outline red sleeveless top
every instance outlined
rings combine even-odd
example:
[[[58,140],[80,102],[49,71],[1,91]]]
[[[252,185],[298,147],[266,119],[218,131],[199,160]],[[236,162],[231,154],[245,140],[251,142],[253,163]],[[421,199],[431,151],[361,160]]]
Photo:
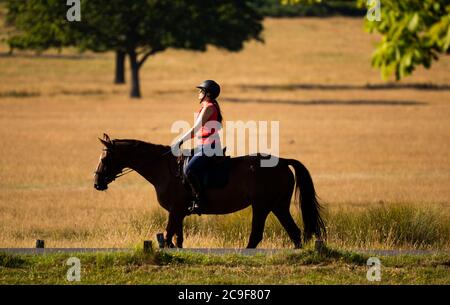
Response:
[[[207,122],[197,131],[196,136],[199,140],[199,144],[211,144],[216,141],[220,141],[218,134],[219,125],[218,118],[218,112],[217,108],[215,104],[209,101],[203,101],[201,107],[197,113],[196,118],[197,119],[199,114],[204,108],[208,107],[212,107],[213,111]]]

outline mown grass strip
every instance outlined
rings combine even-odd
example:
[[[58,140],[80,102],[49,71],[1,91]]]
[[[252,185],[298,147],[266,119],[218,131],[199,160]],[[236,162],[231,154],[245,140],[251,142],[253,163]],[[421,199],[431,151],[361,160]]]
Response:
[[[328,249],[322,255],[310,249],[295,252],[270,255],[259,254],[254,256],[248,256],[233,254],[221,256],[184,252],[171,253],[158,251],[147,254],[136,248],[134,252],[114,253],[92,253],[52,254],[43,256],[0,254],[0,283],[5,284],[201,284],[371,284],[450,284],[450,255],[443,255],[380,257],[382,264],[382,282],[368,282],[366,276],[368,268],[367,263],[369,256],[352,252]],[[81,264],[81,282],[68,282],[66,276],[69,267],[66,263],[70,256],[79,257]]]

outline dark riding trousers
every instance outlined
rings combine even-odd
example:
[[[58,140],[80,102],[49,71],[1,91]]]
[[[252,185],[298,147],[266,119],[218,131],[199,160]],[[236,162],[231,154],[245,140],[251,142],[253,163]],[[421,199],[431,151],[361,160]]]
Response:
[[[206,154],[204,149],[215,149],[216,142],[214,141],[211,145],[207,144],[198,145],[194,150],[194,155],[188,163],[184,171],[185,176],[190,177],[188,176],[194,175],[201,179],[202,175],[208,167],[209,164],[214,155],[210,156],[211,153]],[[221,152],[221,148],[219,146],[220,150]],[[220,141],[219,144],[220,146]]]

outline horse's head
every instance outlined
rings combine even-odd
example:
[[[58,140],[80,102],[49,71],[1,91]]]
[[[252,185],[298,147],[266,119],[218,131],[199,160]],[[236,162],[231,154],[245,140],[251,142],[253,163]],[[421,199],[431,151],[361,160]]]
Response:
[[[99,138],[100,141],[104,146],[103,150],[98,163],[94,178],[94,188],[100,191],[106,190],[108,188],[108,184],[115,180],[116,177],[121,173],[124,166],[122,165],[120,160],[119,155],[113,141],[111,141],[108,135],[104,134],[102,139]]]

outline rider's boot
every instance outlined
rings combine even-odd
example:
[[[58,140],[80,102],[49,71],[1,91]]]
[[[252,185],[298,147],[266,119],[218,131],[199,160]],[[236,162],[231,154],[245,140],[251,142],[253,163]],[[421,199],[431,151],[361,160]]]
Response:
[[[186,177],[189,179],[187,179],[191,187],[193,197],[192,204],[188,209],[188,211],[192,214],[196,214],[201,215],[201,211],[204,206],[205,201],[204,197],[204,193],[203,186],[198,175],[190,174]]]

